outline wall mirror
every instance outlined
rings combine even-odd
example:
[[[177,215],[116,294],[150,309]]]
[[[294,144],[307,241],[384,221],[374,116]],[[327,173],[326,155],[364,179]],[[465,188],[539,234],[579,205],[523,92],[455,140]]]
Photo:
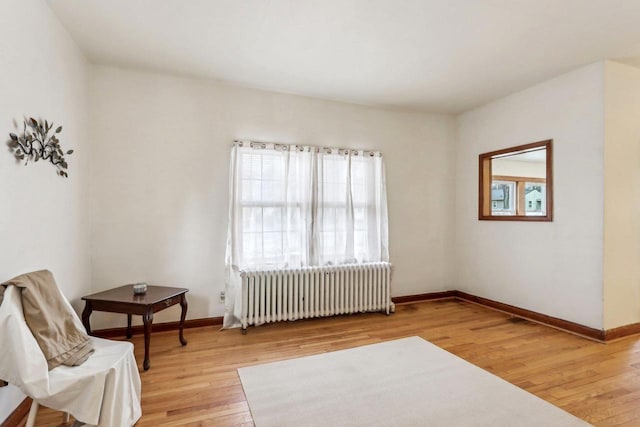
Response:
[[[481,154],[479,158],[479,220],[526,221],[552,221],[553,196],[552,161],[552,139]]]

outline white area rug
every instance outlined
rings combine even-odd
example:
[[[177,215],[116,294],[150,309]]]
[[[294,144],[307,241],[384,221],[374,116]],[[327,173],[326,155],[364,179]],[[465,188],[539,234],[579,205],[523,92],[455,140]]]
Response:
[[[451,427],[474,426],[509,427],[523,426],[550,427],[589,426],[586,422],[418,337],[412,337],[362,347],[238,369],[256,427],[345,426],[441,426]]]

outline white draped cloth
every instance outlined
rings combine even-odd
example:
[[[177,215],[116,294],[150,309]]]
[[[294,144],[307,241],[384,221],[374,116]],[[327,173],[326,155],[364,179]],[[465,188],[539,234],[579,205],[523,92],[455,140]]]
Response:
[[[226,258],[227,271],[225,328],[239,326],[241,306],[241,283],[239,272],[248,269],[279,269],[389,261],[388,236],[388,221],[385,174],[383,158],[381,152],[293,145],[239,142],[232,147],[230,167],[229,206]]]
[[[141,395],[141,384],[132,344],[127,342],[114,341],[91,337],[95,351],[83,365],[72,367],[60,366],[48,371],[47,362],[37,343],[24,319],[20,290],[14,286],[8,286],[4,293],[4,299],[0,307],[0,375],[1,377],[44,406],[69,413],[77,420],[90,425],[104,427],[122,427],[134,425],[141,415],[140,399]],[[74,321],[80,328],[84,328],[79,319],[74,315]]]

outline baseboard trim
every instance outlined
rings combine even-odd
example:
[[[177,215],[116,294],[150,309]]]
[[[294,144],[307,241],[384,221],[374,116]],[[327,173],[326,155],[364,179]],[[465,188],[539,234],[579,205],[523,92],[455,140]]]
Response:
[[[606,330],[597,329],[562,319],[519,307],[470,294],[462,291],[452,290],[421,294],[393,297],[392,301],[397,304],[410,303],[440,299],[457,299],[473,303],[518,317],[529,320],[567,332],[594,340],[600,342],[607,342],[623,338],[640,333],[640,322]]]
[[[622,338],[640,333],[640,323],[635,323],[627,325],[606,330],[605,333],[605,341],[610,341]]]
[[[21,402],[15,410],[11,413],[7,419],[0,424],[0,427],[17,427],[27,416],[29,412],[32,401],[32,399],[27,397]]]
[[[211,326],[222,325],[223,321],[223,317],[210,317],[208,318],[190,319],[185,321],[184,328],[193,328]],[[111,328],[92,331],[92,335],[103,338],[126,337],[127,327],[120,327],[118,328]],[[153,332],[159,332],[175,330],[179,330],[179,321],[168,322],[153,324],[152,328]],[[141,325],[132,326],[132,334],[144,334],[144,327]]]
[[[573,322],[526,309],[477,296],[460,291],[456,291],[456,298],[501,311],[509,314],[559,329],[568,332],[602,342],[605,341],[605,331],[593,328]]]
[[[426,293],[422,294],[402,296],[396,297],[392,297],[392,302],[396,304],[412,303],[415,302],[432,300],[439,299],[451,299],[456,297],[456,291],[442,291],[440,292]]]

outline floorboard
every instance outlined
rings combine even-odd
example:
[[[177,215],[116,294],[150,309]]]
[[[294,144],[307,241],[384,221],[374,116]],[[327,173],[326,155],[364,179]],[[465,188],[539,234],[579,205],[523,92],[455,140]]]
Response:
[[[143,388],[143,416],[136,426],[252,426],[252,420],[236,370],[238,367],[315,354],[416,335],[423,338],[597,426],[640,425],[640,336],[634,336],[606,344],[598,343],[464,301],[445,300],[399,305],[394,315],[366,314],[272,324],[250,329],[246,336],[236,330],[220,331],[211,327],[189,329],[184,332],[189,342],[185,348],[179,344],[176,330],[154,334],[151,341],[151,370],[141,373]],[[42,408],[36,426],[62,426],[62,413]],[[143,356],[143,338],[136,335],[133,340],[140,369]]]

